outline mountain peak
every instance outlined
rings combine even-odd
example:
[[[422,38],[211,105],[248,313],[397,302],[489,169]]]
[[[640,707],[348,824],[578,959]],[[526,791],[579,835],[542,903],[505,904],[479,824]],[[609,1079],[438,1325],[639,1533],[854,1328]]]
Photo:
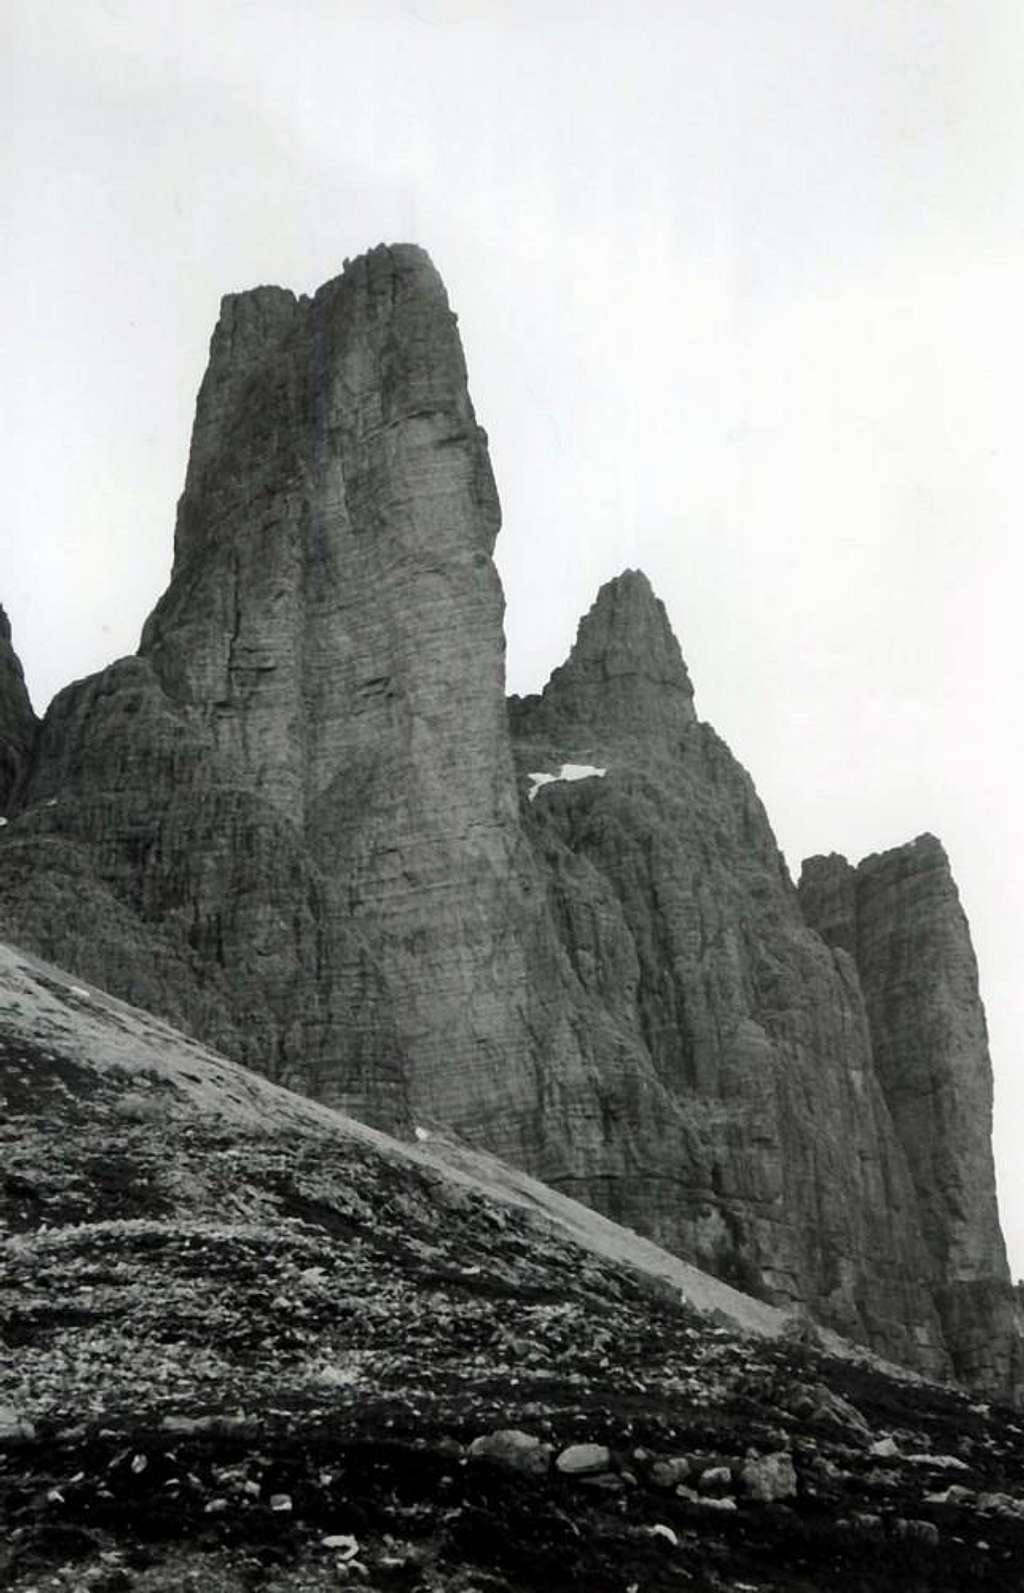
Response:
[[[598,728],[633,733],[680,731],[694,720],[693,690],[683,657],[664,606],[642,570],[627,569],[601,586],[593,605],[580,621],[574,646],[566,663],[554,671],[541,699],[546,711],[562,719],[576,720]]]

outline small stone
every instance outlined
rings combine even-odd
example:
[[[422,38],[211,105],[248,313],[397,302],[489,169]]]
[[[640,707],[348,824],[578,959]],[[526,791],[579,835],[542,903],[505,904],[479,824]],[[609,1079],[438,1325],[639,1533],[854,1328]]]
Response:
[[[969,1470],[968,1465],[958,1457],[950,1455],[935,1455],[931,1453],[915,1453],[905,1456],[906,1461],[916,1464],[929,1466],[939,1469],[948,1469],[964,1471]]]
[[[138,1453],[133,1456],[130,1469],[133,1475],[141,1475],[148,1467],[148,1457],[143,1453]]]
[[[972,1490],[959,1484],[951,1484],[945,1490],[925,1495],[925,1502],[932,1504],[938,1504],[957,1505],[969,1502],[973,1497]]]
[[[354,1559],[359,1551],[359,1545],[357,1540],[354,1536],[347,1534],[333,1534],[321,1538],[322,1545],[340,1555],[343,1561]]]
[[[270,1496],[269,1505],[272,1512],[279,1513],[290,1512],[293,1508],[293,1503],[290,1495],[283,1493],[277,1493]]]
[[[590,1443],[572,1444],[559,1454],[556,1461],[557,1470],[564,1475],[580,1477],[608,1471],[612,1468],[611,1454],[607,1446]]]
[[[735,1500],[731,1498],[721,1498],[702,1495],[684,1484],[680,1484],[675,1491],[676,1496],[690,1503],[703,1508],[725,1510],[733,1510],[737,1508]]]
[[[979,1509],[989,1511],[1007,1518],[1024,1518],[1024,1502],[1004,1493],[998,1492],[986,1492],[979,1495],[978,1500]]]
[[[643,1529],[648,1535],[662,1539],[673,1547],[678,1547],[678,1536],[672,1528],[662,1523],[656,1523]]]
[[[870,1445],[867,1453],[876,1458],[884,1459],[897,1458],[900,1454],[899,1448],[892,1436],[887,1436]]]
[[[549,1471],[552,1446],[529,1434],[517,1429],[502,1429],[479,1437],[471,1443],[469,1453],[471,1458],[491,1460],[510,1469],[529,1475],[546,1475]]]
[[[673,1488],[688,1477],[691,1471],[691,1461],[685,1457],[672,1457],[656,1461],[650,1471],[650,1479],[655,1486],[667,1489]]]
[[[724,1494],[731,1491],[732,1485],[732,1475],[729,1467],[724,1465],[710,1466],[701,1474],[697,1481],[697,1487],[702,1495],[713,1494]]]
[[[892,1523],[894,1533],[897,1537],[932,1548],[937,1547],[940,1540],[939,1528],[933,1523],[927,1521],[898,1518]]]
[[[740,1475],[741,1488],[749,1497],[759,1502],[771,1502],[795,1497],[797,1490],[797,1480],[792,1458],[786,1451],[763,1457],[749,1458],[744,1461]]]

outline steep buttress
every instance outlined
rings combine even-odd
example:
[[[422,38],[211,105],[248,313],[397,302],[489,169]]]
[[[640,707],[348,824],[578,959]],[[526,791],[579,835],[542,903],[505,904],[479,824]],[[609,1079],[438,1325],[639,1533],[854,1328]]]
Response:
[[[483,434],[474,421],[458,334],[439,275],[419,248],[376,248],[307,300],[271,287],[225,298],[199,397],[170,587],[145,627],[139,655],[63,692],[48,715],[18,835],[23,855],[8,857],[8,914],[12,930],[133,999],[143,999],[280,1079],[395,1125],[420,1112],[456,1119],[479,1091],[497,1100],[519,1068],[522,961],[506,930],[519,822],[505,724],[501,588],[490,556],[501,518]],[[45,858],[54,898],[82,867],[87,847],[90,905],[60,918],[36,909],[29,877]],[[133,968],[131,918],[142,928],[144,973]],[[104,921],[107,947],[94,945],[88,927]]]
[[[855,958],[870,1027],[874,1065],[915,1186],[924,1240],[936,1265],[936,1303],[958,1375],[966,1381],[1010,1383],[1024,1372],[996,1199],[991,1139],[993,1086],[986,1025],[970,933],[944,849],[934,837],[927,834],[904,846],[865,859],[854,869],[838,854],[806,860],[800,880],[800,899],[808,919],[832,945],[845,947]]]

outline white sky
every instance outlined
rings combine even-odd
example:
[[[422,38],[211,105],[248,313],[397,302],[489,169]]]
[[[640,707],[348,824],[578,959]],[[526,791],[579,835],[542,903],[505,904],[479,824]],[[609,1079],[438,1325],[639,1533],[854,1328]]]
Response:
[[[1024,893],[1024,732],[1018,699],[1022,576],[1018,388],[1024,361],[1023,7],[1003,0],[279,0],[4,0],[0,21],[5,246],[0,263],[5,380],[0,417],[0,588],[38,710],[66,682],[136,648],[141,623],[166,582],[194,399],[221,293],[270,281],[308,292],[376,241],[418,241],[432,252],[459,316],[478,416],[488,430],[506,521],[497,552],[507,594],[510,687],[536,690],[563,655],[599,583],[628,564],[644,567],[667,605],[696,685],[698,705],[753,774],[794,872],[808,852],[841,850],[853,859],[932,829],[949,849],[979,954],[996,1070],[996,1139],[1003,1217],[1015,1274],[1024,1273],[1022,897]]]

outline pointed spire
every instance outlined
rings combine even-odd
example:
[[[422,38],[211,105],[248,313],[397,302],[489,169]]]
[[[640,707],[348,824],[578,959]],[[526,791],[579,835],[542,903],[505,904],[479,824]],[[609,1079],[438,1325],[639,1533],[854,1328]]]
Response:
[[[693,688],[664,606],[641,571],[627,570],[601,587],[593,606],[580,622],[575,643],[567,662],[555,670],[543,694],[544,715],[628,734],[679,732],[694,720]]]

